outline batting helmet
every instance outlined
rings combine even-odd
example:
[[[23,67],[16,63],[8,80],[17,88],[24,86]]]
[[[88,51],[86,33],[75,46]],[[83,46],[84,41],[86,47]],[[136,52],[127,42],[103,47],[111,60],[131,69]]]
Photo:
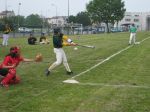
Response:
[[[55,28],[54,31],[55,34],[57,34],[61,32],[60,28]]]

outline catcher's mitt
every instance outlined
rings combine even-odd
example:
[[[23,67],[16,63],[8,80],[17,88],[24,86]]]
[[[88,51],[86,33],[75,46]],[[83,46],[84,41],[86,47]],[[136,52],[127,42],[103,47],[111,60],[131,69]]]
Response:
[[[37,62],[41,62],[43,59],[42,54],[37,54],[35,58],[36,63]]]

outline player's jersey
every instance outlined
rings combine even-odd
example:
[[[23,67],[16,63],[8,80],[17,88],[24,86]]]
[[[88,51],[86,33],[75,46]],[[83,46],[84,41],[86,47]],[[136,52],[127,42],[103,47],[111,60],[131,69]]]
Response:
[[[40,38],[40,42],[45,41],[46,41],[46,37],[45,36],[41,36]]]
[[[57,35],[53,35],[53,44],[54,48],[62,48],[63,47],[62,42],[63,44],[63,40],[61,36]]]
[[[136,33],[137,29],[136,27],[131,27],[130,30],[131,33]]]
[[[20,62],[24,60],[24,58],[22,57],[13,58],[10,56],[6,56],[3,62],[0,66],[0,68],[3,68],[3,65],[8,66],[13,66],[11,65],[16,64],[16,66],[19,65]]]
[[[3,32],[5,34],[9,34],[11,31],[12,30],[8,27],[9,28],[5,28]]]
[[[70,45],[69,44],[71,41],[68,37],[64,35],[63,37],[62,37],[58,35],[54,35],[53,38],[53,42],[54,48],[62,48],[64,46]]]

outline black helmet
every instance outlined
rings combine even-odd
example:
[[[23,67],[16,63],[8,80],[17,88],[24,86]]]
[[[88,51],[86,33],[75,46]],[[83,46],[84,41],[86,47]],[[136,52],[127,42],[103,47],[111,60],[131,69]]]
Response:
[[[55,28],[54,31],[55,34],[61,33],[59,32],[61,31],[60,28]]]

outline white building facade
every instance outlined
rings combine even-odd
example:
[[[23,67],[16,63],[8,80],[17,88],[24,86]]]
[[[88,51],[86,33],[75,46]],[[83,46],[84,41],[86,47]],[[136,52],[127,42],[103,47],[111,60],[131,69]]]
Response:
[[[14,11],[2,11],[0,14],[0,19],[4,18],[5,17],[10,17],[15,16],[15,15]]]
[[[128,29],[128,28],[131,24],[135,24],[136,27],[137,25],[138,30],[141,31],[150,31],[150,12],[126,12],[124,17],[118,24],[119,27],[123,27]],[[115,26],[117,26],[116,23]]]
[[[65,16],[56,16],[58,17],[47,18],[48,23],[52,25],[58,26],[62,26],[61,27],[65,25],[66,23],[67,25],[67,19],[66,21],[67,17]]]

